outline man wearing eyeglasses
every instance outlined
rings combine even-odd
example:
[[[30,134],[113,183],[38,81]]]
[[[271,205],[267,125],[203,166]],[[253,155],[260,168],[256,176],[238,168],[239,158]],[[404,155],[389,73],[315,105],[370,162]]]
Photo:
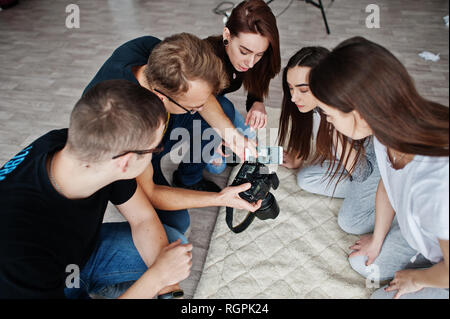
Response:
[[[205,180],[201,174],[206,165],[205,161],[195,162],[194,157],[199,155],[194,150],[194,143],[201,142],[200,152],[212,141],[193,134],[195,123],[199,123],[202,133],[211,126],[214,128],[236,154],[243,159],[246,145],[255,152],[254,141],[249,141],[232,126],[235,112],[233,107],[219,106],[215,97],[227,84],[228,79],[222,63],[212,50],[208,43],[190,34],[182,33],[167,38],[162,41],[154,37],[148,36],[132,40],[119,47],[103,65],[87,88],[103,80],[115,78],[125,79],[138,84],[156,94],[162,101],[168,113],[165,132],[161,145],[165,151],[153,156],[152,164],[136,179],[157,211],[162,223],[173,227],[184,234],[191,222],[187,209],[211,206],[227,206],[254,211],[259,207],[259,203],[253,204],[240,200],[236,189],[228,188],[222,190],[212,182]],[[179,128],[188,130],[190,134],[190,152],[183,160],[173,175],[173,188],[162,174],[161,159],[179,140],[171,138],[171,132]]]
[[[88,298],[92,293],[106,297],[139,298],[151,298],[156,295],[164,296],[173,295],[178,283],[190,274],[192,246],[183,235],[169,226],[162,225],[155,211],[142,190],[137,184],[135,178],[147,168],[161,140],[165,126],[167,113],[159,98],[144,88],[125,80],[109,80],[94,86],[77,103],[72,111],[69,129],[54,130],[37,139],[0,168],[0,213],[2,220],[0,224],[0,298]],[[102,223],[104,214],[110,200],[128,221],[119,223]]]

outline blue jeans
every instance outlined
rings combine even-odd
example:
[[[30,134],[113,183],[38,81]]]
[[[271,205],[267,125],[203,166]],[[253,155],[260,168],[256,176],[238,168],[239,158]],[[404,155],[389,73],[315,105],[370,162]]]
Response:
[[[235,128],[244,136],[252,139],[256,138],[256,132],[251,130],[249,125],[245,125],[245,119],[229,100],[223,96],[218,96],[217,99],[224,109],[232,107],[234,110],[234,119],[230,118]],[[211,173],[216,174],[220,174],[225,170],[226,166],[226,159],[219,154],[215,152],[212,156],[211,160],[206,166],[206,169]],[[220,165],[212,165],[211,161],[221,158]]]
[[[90,294],[97,294],[109,298],[117,298],[137,280],[141,277],[148,268],[142,259],[133,242],[130,226],[128,222],[121,222],[117,223],[104,223],[101,228],[99,238],[97,245],[89,259],[80,272],[80,288],[65,288],[64,292],[68,299],[88,299]],[[163,224],[169,242],[173,242],[180,238],[183,244],[187,243],[187,239],[177,230]]]

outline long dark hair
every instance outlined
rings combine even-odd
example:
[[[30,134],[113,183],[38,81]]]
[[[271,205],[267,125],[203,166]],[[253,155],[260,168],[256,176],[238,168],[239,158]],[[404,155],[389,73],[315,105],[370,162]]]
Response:
[[[322,47],[304,47],[291,57],[283,71],[282,80],[283,93],[282,108],[279,124],[279,131],[278,136],[279,144],[286,147],[287,151],[296,153],[297,158],[308,159],[311,152],[311,143],[313,131],[313,111],[305,113],[300,112],[295,104],[291,100],[291,95],[287,81],[287,72],[292,68],[299,66],[314,68],[319,62],[327,56],[329,50]]]
[[[361,37],[354,37],[341,43],[316,67],[310,73],[310,88],[314,96],[322,102],[345,113],[357,110],[372,130],[375,137],[385,146],[404,153],[431,156],[449,156],[449,110],[446,106],[426,100],[417,92],[412,79],[405,68],[398,59],[385,48]],[[359,157],[362,143],[357,147]]]
[[[240,3],[234,8],[226,24],[232,36],[238,36],[239,33],[257,33],[265,37],[269,40],[269,46],[261,59],[256,63],[254,67],[244,73],[243,82],[244,88],[249,92],[259,97],[268,96],[270,80],[279,73],[281,66],[279,35],[275,17],[270,8],[263,0],[248,0]]]

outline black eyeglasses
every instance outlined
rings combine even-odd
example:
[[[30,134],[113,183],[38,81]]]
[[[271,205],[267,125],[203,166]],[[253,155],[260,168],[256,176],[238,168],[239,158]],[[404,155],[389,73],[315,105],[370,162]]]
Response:
[[[193,115],[194,114],[198,111],[196,108],[194,108],[190,110],[184,107],[177,102],[175,100],[168,96],[164,93],[157,89],[153,89],[157,92],[161,94],[166,97],[169,101],[173,103],[184,110],[185,111]],[[199,108],[201,107],[196,107]]]
[[[163,151],[163,146],[161,146],[156,148],[145,150],[133,150],[127,151],[111,158],[114,159],[115,159],[125,155],[129,153],[134,153],[139,155],[150,154],[148,153],[153,153],[157,154]]]

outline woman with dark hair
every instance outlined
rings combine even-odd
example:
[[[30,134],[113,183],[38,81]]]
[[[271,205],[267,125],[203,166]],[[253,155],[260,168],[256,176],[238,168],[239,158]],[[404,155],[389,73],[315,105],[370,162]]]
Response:
[[[345,198],[338,216],[338,221],[342,228],[351,229],[359,234],[363,234],[370,230],[367,225],[374,225],[375,196],[376,190],[380,177],[373,150],[373,145],[369,139],[366,143],[366,154],[355,163],[356,153],[354,145],[344,139],[337,139],[337,133],[331,128],[327,127],[325,119],[321,120],[321,116],[317,109],[318,102],[311,92],[309,86],[309,78],[310,70],[318,65],[329,54],[328,50],[322,47],[304,47],[291,57],[283,72],[282,82],[283,90],[282,110],[279,122],[279,144],[285,147],[283,166],[293,169],[299,169],[297,176],[297,181],[300,188],[312,193],[340,198]],[[332,165],[335,158],[340,158],[336,165]],[[355,222],[354,214],[359,216],[358,223]],[[355,201],[356,198],[366,198],[362,201]]]
[[[388,285],[376,291],[371,298],[449,298],[449,192],[449,107],[424,99],[417,91],[412,80],[404,66],[386,49],[361,37],[356,37],[343,42],[330,53],[310,74],[310,87],[329,123],[342,134],[356,140],[374,136],[374,146],[381,177],[376,196],[376,221],[372,234],[364,235],[353,245],[349,260],[353,268],[364,276],[379,274],[378,278],[371,279],[382,281],[392,279]]]
[[[270,81],[279,73],[281,64],[279,39],[279,35],[275,17],[270,8],[263,0],[248,0],[240,3],[233,9],[228,19],[222,35],[209,37],[204,40],[211,44],[217,56],[223,61],[229,80],[229,86],[218,95],[217,99],[223,108],[225,104],[233,104],[223,95],[236,91],[243,85],[248,94],[246,104],[247,115],[245,119],[236,109],[235,117],[232,121],[235,127],[248,136],[253,137],[254,133],[250,132],[249,128],[256,129],[265,127],[267,120],[267,115],[263,101],[268,94]],[[209,170],[219,174],[225,166],[223,161],[215,166],[207,165]]]

